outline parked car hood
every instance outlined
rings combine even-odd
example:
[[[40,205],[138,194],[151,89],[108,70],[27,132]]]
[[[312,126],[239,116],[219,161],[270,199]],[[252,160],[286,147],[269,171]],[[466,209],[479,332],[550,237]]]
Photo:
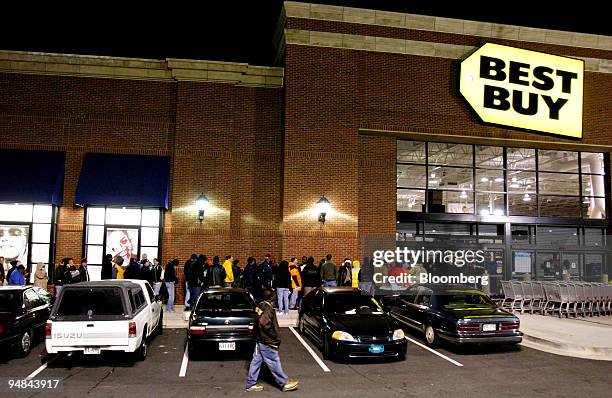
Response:
[[[472,308],[468,307],[457,309],[443,309],[442,312],[446,315],[452,318],[457,319],[471,318],[475,319],[482,318],[516,318],[514,315],[497,307],[493,308]]]
[[[376,335],[378,336],[387,334],[397,328],[398,328],[396,322],[386,315],[354,315],[332,314],[326,314],[325,316],[328,320],[330,328],[335,331],[337,330],[347,332],[353,335]]]

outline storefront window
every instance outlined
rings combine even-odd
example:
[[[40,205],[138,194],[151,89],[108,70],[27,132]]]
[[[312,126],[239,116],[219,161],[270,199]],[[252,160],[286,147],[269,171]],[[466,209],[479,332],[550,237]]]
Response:
[[[417,165],[407,165],[397,164],[397,188],[426,188],[426,167]]]
[[[421,164],[425,164],[426,159],[425,142],[399,140],[397,142],[397,158],[398,162],[414,163]]]
[[[581,169],[582,173],[589,174],[598,174],[602,175],[606,173],[604,173],[604,157],[602,153],[597,153],[581,152]]]
[[[547,196],[540,196],[540,216],[545,217],[577,218],[580,218],[580,197]]]
[[[538,183],[540,195],[544,194],[563,195],[568,196],[572,195],[579,196],[580,194],[578,174],[571,174],[551,173],[545,172],[547,173],[539,173],[539,179]]]
[[[535,226],[531,225],[512,225],[511,227],[512,243],[529,244],[535,244]]]
[[[452,166],[466,166],[473,167],[473,149],[472,145],[457,144],[451,143],[432,143],[434,142],[428,144],[428,158],[429,164],[435,165]]]
[[[424,212],[423,208],[425,204],[425,190],[397,189],[397,211],[420,212]]]
[[[547,171],[571,173],[578,173],[579,168],[578,165],[578,152],[550,150],[538,150],[538,167],[540,171]]]
[[[150,209],[115,207],[88,207],[86,214],[86,255],[89,262],[91,279],[95,280],[100,278],[101,265],[104,255],[111,254],[114,259],[118,256],[123,257],[124,263],[128,263],[132,258],[139,259],[145,253],[150,260],[159,256],[160,234],[160,221],[161,213],[160,209]]]
[[[491,215],[500,216],[505,215],[505,206],[504,202],[505,196],[503,193],[487,193],[489,192],[481,193],[480,192],[476,194],[477,211],[479,215],[486,216]]]
[[[521,148],[517,148],[507,147],[507,168],[510,170],[536,170],[536,158],[535,149]]]
[[[475,146],[475,165],[477,168],[500,169],[504,168],[503,147],[487,146]]]

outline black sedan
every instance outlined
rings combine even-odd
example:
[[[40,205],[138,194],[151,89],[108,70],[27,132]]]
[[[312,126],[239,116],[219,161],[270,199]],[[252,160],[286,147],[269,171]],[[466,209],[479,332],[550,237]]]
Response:
[[[0,349],[10,349],[20,356],[27,356],[31,349],[35,338],[44,336],[46,323],[49,316],[53,299],[50,293],[38,287],[26,286],[8,286],[0,288]]]
[[[466,286],[432,285],[415,285],[401,294],[382,298],[383,307],[388,314],[402,324],[424,333],[427,344],[433,347],[441,340],[456,344],[517,344],[521,342],[523,333],[519,331],[520,321],[516,316],[497,307],[495,303],[483,292]]]
[[[407,344],[404,333],[397,322],[383,312],[382,308],[371,295],[358,289],[347,287],[326,287],[314,290],[304,297],[300,308],[298,325],[301,333],[310,336],[322,349],[324,358],[344,357],[342,358],[379,357],[405,359]]]
[[[201,351],[241,352],[251,353],[254,347],[253,330],[256,317],[255,308],[256,304],[251,295],[245,289],[227,288],[212,288],[204,291],[200,296],[197,303],[190,316],[188,330],[188,352],[190,357],[194,357]]]

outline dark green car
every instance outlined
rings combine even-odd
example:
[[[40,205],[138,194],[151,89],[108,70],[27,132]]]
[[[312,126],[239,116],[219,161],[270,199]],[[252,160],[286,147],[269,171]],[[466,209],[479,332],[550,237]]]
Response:
[[[250,353],[254,350],[253,330],[256,319],[255,302],[250,293],[243,289],[231,288],[211,288],[203,291],[198,300],[196,305],[191,314],[187,332],[189,357],[193,357],[202,352],[239,352]]]

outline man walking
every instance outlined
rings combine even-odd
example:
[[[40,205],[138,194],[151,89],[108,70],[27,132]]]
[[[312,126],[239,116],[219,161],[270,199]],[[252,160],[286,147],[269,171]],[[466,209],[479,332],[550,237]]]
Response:
[[[263,294],[263,301],[259,303],[256,309],[258,318],[254,328],[255,348],[247,379],[246,390],[250,392],[255,391],[261,391],[264,389],[262,385],[257,383],[260,369],[263,362],[264,362],[281,387],[283,391],[292,391],[298,388],[299,381],[289,381],[282,369],[278,352],[280,344],[279,327],[275,311],[272,305],[274,294],[273,290],[269,289],[264,289]]]
[[[322,265],[321,270],[321,276],[323,283],[325,287],[333,287],[337,286],[337,273],[335,264],[332,261],[332,255],[327,253],[326,259],[327,261]]]

